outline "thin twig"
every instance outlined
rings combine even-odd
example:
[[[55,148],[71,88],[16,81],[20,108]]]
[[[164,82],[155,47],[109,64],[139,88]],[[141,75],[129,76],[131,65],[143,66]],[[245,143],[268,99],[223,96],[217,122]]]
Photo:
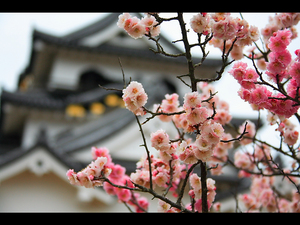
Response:
[[[145,136],[143,130],[142,126],[137,116],[135,116],[136,118],[137,124],[138,122],[139,127],[142,137],[144,144],[141,146],[144,146],[145,149],[147,154],[148,162],[149,166],[149,170],[150,186],[150,190],[154,190],[153,189],[152,172],[151,161],[150,151],[148,149]]]

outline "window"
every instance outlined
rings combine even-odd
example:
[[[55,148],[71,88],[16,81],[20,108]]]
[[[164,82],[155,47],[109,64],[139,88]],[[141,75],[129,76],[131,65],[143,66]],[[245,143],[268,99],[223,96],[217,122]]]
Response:
[[[98,72],[94,70],[89,70],[81,74],[79,81],[79,91],[86,91],[91,90],[95,88],[99,88],[99,84],[101,84],[103,86],[105,86],[107,84],[113,82],[103,76]]]

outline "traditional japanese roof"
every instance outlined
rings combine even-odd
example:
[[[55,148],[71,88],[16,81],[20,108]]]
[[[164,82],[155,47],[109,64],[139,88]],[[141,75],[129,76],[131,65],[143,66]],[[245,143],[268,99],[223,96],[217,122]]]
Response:
[[[155,54],[147,48],[145,49],[132,48],[127,46],[120,46],[109,44],[110,38],[106,37],[97,44],[92,46],[88,45],[84,42],[86,38],[106,30],[110,27],[114,28],[111,32],[115,35],[124,35],[125,31],[117,27],[116,23],[118,19],[119,13],[112,13],[90,25],[78,30],[64,36],[55,36],[36,30],[33,31],[32,38],[32,50],[29,63],[23,73],[21,74],[20,79],[27,75],[32,69],[34,56],[36,55],[35,44],[40,41],[49,45],[65,49],[96,54],[116,55],[120,57],[132,57],[136,59],[149,60],[185,66],[186,62],[185,57],[170,58],[159,54]],[[162,32],[159,36],[160,42],[165,46],[169,48],[173,54],[182,53],[182,50],[165,38]],[[205,61],[203,65],[208,68],[210,67],[217,68],[223,64],[220,59],[214,59],[208,57]],[[193,62],[200,62],[201,58],[193,57]],[[141,17],[141,14],[137,13],[136,16]]]
[[[99,88],[83,91],[56,90],[40,87],[36,87],[29,90],[23,91],[10,92],[2,90],[0,101],[1,106],[0,117],[0,169],[12,164],[17,160],[26,157],[33,152],[40,146],[51,156],[56,159],[67,168],[72,168],[77,171],[86,166],[76,160],[70,155],[97,143],[120,131],[136,119],[130,111],[123,108],[117,107],[111,107],[108,112],[101,114],[100,119],[86,120],[84,123],[77,127],[59,132],[50,140],[47,134],[46,128],[40,128],[40,134],[33,145],[25,147],[20,147],[21,131],[14,136],[3,136],[3,125],[8,116],[6,110],[7,106],[15,106],[13,113],[17,118],[24,116],[23,120],[26,120],[22,110],[16,111],[22,108],[31,110],[37,109],[43,112],[49,111],[60,112],[64,112],[69,105],[79,105],[86,108],[95,103],[103,103],[106,96],[113,93],[121,96],[120,91],[109,91]],[[58,37],[35,30],[33,31],[32,40],[32,49],[29,64],[19,78],[19,84],[27,77],[31,75],[37,62],[34,60],[36,55],[41,53],[38,44],[51,46],[58,50],[64,49],[81,54],[89,53],[109,56],[109,55],[132,59],[132,61],[139,60],[158,62],[165,64],[186,66],[186,57],[171,58],[163,56],[160,54],[155,54],[147,48],[133,48],[126,46],[114,45],[109,42],[109,38],[103,39],[98,45],[94,46],[87,45],[84,40],[89,37],[107,29],[110,26],[114,26],[113,31],[114,35],[121,35],[123,31],[116,26],[119,13],[113,13],[90,25],[64,36]],[[167,93],[172,93],[173,88],[164,78],[157,78],[155,85],[145,82],[144,87],[149,97],[146,107],[161,102],[162,97]],[[113,161],[126,167],[128,173],[134,172],[136,161],[129,161],[118,159]],[[174,53],[181,53],[182,51],[170,42],[161,34],[159,39]],[[216,70],[221,64],[221,60],[209,59],[205,59],[205,66]],[[246,187],[240,180],[230,177],[224,177],[225,181],[238,186],[242,188]],[[123,83],[114,81],[109,83],[104,87],[123,89]],[[45,49],[46,54],[52,55],[49,59],[53,60],[56,55]],[[232,120],[237,125],[241,124],[243,120]],[[193,58],[194,62],[199,62],[201,58]],[[11,117],[11,123],[15,123],[14,118]],[[47,76],[43,74],[37,74],[40,76]],[[47,82],[47,78],[44,78],[44,82]],[[221,196],[218,192],[217,196]]]

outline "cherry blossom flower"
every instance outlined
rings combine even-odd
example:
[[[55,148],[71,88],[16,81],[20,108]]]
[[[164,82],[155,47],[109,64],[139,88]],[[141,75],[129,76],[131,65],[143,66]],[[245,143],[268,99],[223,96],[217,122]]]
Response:
[[[240,82],[244,79],[246,72],[248,64],[240,61],[234,64],[232,69],[228,71],[238,82]]]
[[[206,120],[208,116],[207,109],[205,107],[201,107],[199,108],[195,108],[187,112],[187,116],[186,118],[189,124],[193,126],[194,125],[201,123],[202,123]]]
[[[111,157],[109,153],[109,150],[107,148],[103,147],[99,148],[93,147],[91,149],[92,158],[95,160],[99,157],[106,157],[107,159],[107,163],[110,163],[112,161]]]
[[[191,93],[186,93],[184,97],[184,104],[183,106],[186,111],[191,110],[189,109],[201,107],[201,97],[199,93],[197,92],[193,92]]]
[[[244,135],[241,141],[239,142],[243,145],[245,145],[251,143],[252,141],[251,139],[245,138],[244,137],[248,137],[252,138],[255,134],[255,124],[252,122],[248,120],[246,120],[239,128],[239,133],[243,133],[245,126],[245,125],[247,121],[246,130],[247,134]]]
[[[294,130],[288,129],[288,130],[284,132],[283,136],[284,138],[283,142],[287,143],[289,145],[293,145],[297,142],[299,134],[299,132]]]
[[[295,80],[298,86],[300,86],[300,62],[294,61],[296,62],[292,63],[291,67],[290,65],[289,73]]]
[[[141,19],[141,24],[145,26],[146,30],[146,34],[151,35],[153,37],[158,36],[160,32],[160,28],[159,24],[157,27],[158,22],[156,20],[154,16],[148,14],[147,16]]]
[[[123,89],[123,93],[122,97],[124,102],[125,102],[125,107],[132,112],[137,115],[143,115],[141,107],[145,105],[147,101],[148,97],[144,90],[143,85],[135,81],[133,81],[125,88],[127,89]]]
[[[163,151],[167,151],[172,146],[169,143],[169,135],[163,130],[161,129],[155,132],[156,133],[151,133],[151,139],[152,147],[153,147],[158,150]]]
[[[118,27],[123,28],[132,38],[137,39],[143,37],[145,34],[150,35],[154,37],[159,35],[160,31],[160,26],[157,26],[158,23],[153,16],[149,14],[145,17],[140,20],[140,19],[136,17],[131,17],[130,13],[124,13],[119,16],[119,19],[117,23]]]
[[[125,22],[126,20],[131,18],[131,15],[128,13],[122,13],[124,14],[120,14],[118,18],[119,18],[117,24],[118,27],[123,28],[124,28],[125,24]]]
[[[234,164],[239,168],[243,169],[252,170],[254,166],[253,161],[252,163],[252,158],[249,154],[239,151],[237,151],[234,156]]]
[[[191,28],[192,28],[194,32],[199,33],[204,33],[202,34],[206,35],[211,32],[210,31],[209,22],[210,18],[207,14],[205,15],[199,13],[193,16],[190,21]]]
[[[236,36],[238,26],[237,28],[236,20],[229,16],[228,16],[223,20],[218,21],[214,20],[212,27],[212,31],[213,33],[215,38],[223,39],[224,40],[232,39]]]
[[[111,169],[106,167],[105,166],[107,162],[107,158],[105,157],[98,157],[95,161],[91,162],[86,168],[81,171],[77,173],[72,170],[68,170],[66,174],[69,180],[72,185],[76,185],[83,186],[87,188],[92,188],[96,186],[102,186],[104,182],[93,178],[101,176],[102,174],[106,177],[107,177],[111,174]]]
[[[177,151],[178,152],[178,156],[181,161],[186,163],[191,164],[195,163],[199,160],[194,156],[193,146],[189,145],[188,145],[184,140],[180,145]]]

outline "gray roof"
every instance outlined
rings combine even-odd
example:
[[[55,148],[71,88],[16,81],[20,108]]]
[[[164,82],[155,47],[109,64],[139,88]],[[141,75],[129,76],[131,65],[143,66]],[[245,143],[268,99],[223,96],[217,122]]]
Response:
[[[115,46],[104,43],[97,47],[93,47],[87,46],[80,44],[80,40],[86,37],[102,30],[114,23],[117,27],[116,23],[118,19],[119,13],[112,13],[107,16],[95,22],[90,25],[69,34],[61,37],[50,35],[37,30],[33,30],[33,41],[37,40],[41,40],[47,43],[72,49],[76,49],[80,50],[87,51],[94,53],[100,53],[113,54],[123,56],[128,56],[135,57],[148,60],[150,59],[154,60],[158,60],[173,63],[181,63],[185,65],[186,61],[185,57],[181,57],[173,58],[167,57],[160,54],[155,54],[151,51],[147,49],[134,49],[125,47]],[[182,53],[182,51],[173,44],[162,34],[160,34],[159,37],[161,41],[177,53]],[[221,60],[215,59],[207,58],[204,63],[205,66],[211,66],[218,67],[222,65]],[[193,57],[193,61],[198,62],[202,59],[198,57]],[[120,29],[120,33],[125,32]]]

